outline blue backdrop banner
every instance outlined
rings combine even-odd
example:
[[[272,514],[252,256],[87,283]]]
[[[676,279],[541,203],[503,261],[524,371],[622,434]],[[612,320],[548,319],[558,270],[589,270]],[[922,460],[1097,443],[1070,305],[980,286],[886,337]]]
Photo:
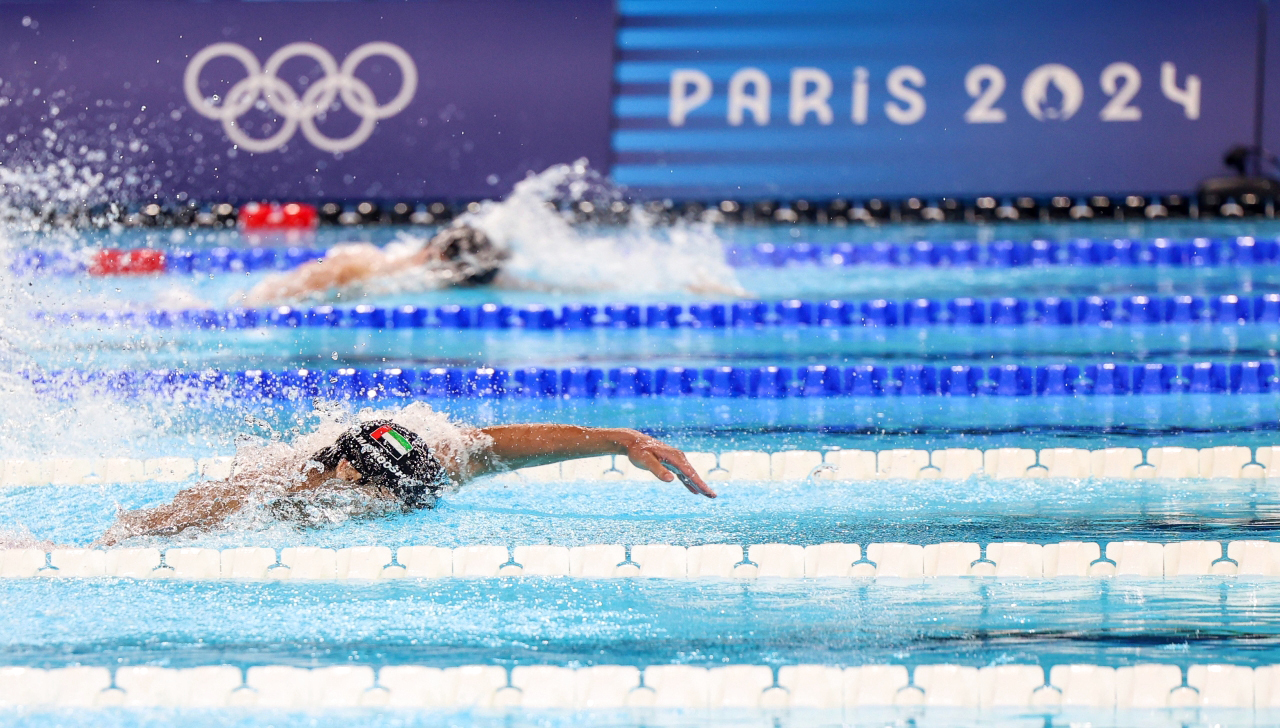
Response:
[[[1272,154],[1280,153],[1280,13],[1274,4],[1268,3],[1264,56],[1265,64],[1265,94],[1262,106],[1260,139],[1262,146]],[[1280,170],[1272,169],[1271,176],[1280,176]]]
[[[652,196],[937,196],[1187,192],[1203,178],[1222,173],[1221,156],[1229,146],[1253,139],[1257,0],[1155,0],[1052,2],[1045,0],[970,0],[961,2],[848,0],[736,0],[620,0],[613,141],[615,180]]]
[[[560,2],[437,0],[430,2],[211,2],[116,0],[109,2],[0,2],[0,126],[6,136],[0,162],[19,177],[22,169],[88,180],[98,174],[118,197],[216,200],[346,198],[468,198],[500,196],[527,172],[585,156],[598,166],[607,165],[614,16],[611,0]],[[65,181],[50,187],[71,189]]]

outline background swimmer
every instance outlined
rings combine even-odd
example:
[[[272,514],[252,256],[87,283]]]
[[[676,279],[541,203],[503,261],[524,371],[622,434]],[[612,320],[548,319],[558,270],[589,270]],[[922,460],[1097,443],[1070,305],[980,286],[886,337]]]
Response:
[[[252,469],[244,469],[226,481],[202,484],[179,492],[172,502],[157,507],[124,512],[96,543],[107,547],[134,536],[175,536],[189,529],[212,529],[247,507],[261,503],[281,517],[288,518],[291,510],[306,510],[307,500],[342,493],[359,495],[364,514],[373,515],[433,507],[441,492],[451,484],[459,485],[482,475],[535,465],[606,454],[626,455],[635,466],[646,469],[666,483],[679,479],[690,492],[712,498],[717,497],[680,450],[635,430],[548,424],[505,425],[474,430],[465,447],[444,437],[430,443],[417,433],[391,420],[372,419],[346,431],[299,463],[285,461],[284,470],[273,480]]]
[[[396,242],[384,249],[368,243],[349,243],[337,245],[330,249],[323,259],[307,263],[290,272],[270,276],[245,294],[246,305],[262,305],[280,301],[322,296],[330,292],[397,278],[414,277],[427,287],[488,285],[500,275],[502,264],[511,256],[509,251],[496,245],[480,229],[460,223],[442,231],[420,246],[407,241]]]
[[[406,231],[383,248],[369,243],[345,243],[332,247],[324,258],[291,271],[268,276],[247,292],[231,296],[230,305],[262,306],[323,299],[344,301],[368,295],[399,295],[455,286],[492,285],[503,289],[563,293],[633,292],[640,293],[688,293],[734,297],[751,295],[739,283],[733,268],[726,261],[722,243],[710,224],[656,225],[643,211],[635,210],[625,225],[604,229],[588,224],[576,224],[556,209],[555,201],[584,199],[594,191],[606,192],[582,160],[574,165],[557,165],[519,182],[505,200],[484,202],[427,241]]]

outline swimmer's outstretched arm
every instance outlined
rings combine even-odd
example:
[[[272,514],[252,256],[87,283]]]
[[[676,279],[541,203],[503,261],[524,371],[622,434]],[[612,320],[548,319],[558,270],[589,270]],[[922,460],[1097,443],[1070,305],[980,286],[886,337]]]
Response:
[[[476,455],[471,456],[466,466],[468,476],[473,477],[499,471],[606,454],[626,455],[635,466],[649,471],[664,482],[672,482],[678,478],[690,492],[712,498],[717,496],[691,465],[683,452],[652,437],[631,429],[615,428],[595,428],[553,424],[524,424],[489,427],[481,431],[494,441],[492,445]]]
[[[159,506],[122,512],[106,533],[94,542],[94,547],[112,546],[126,539],[138,536],[173,536],[191,528],[209,529],[217,526],[251,501],[256,487],[251,478],[247,481],[241,481],[239,476],[233,475],[229,480],[203,483],[180,491],[171,502]],[[287,489],[292,493],[316,487],[334,477],[354,482],[359,479],[359,473],[343,460],[335,471],[307,470],[300,481]]]
[[[393,257],[373,244],[344,244],[332,248],[324,258],[306,263],[292,271],[267,277],[246,294],[243,303],[254,306],[293,300],[392,274],[407,266],[424,263],[428,255],[425,250],[408,257]]]
[[[246,501],[249,488],[221,482],[206,484],[181,491],[172,502],[156,507],[122,512],[117,521],[106,533],[94,542],[95,547],[112,546],[123,540],[136,536],[160,536],[175,535],[189,528],[209,528],[222,522],[225,518],[239,510]]]

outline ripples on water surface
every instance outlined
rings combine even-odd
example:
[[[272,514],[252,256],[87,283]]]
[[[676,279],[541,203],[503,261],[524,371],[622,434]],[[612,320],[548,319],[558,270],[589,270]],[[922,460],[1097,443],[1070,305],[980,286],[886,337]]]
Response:
[[[303,531],[281,524],[264,531],[230,530],[179,543],[225,547],[244,545],[293,546],[526,544],[661,543],[681,544],[826,543],[989,541],[1142,540],[1160,541],[1268,538],[1280,524],[1280,495],[1274,487],[1245,482],[1064,480],[1036,481],[945,480],[783,483],[713,482],[721,497],[713,501],[692,498],[681,488],[654,481],[646,482],[611,481],[508,484],[482,480],[442,499],[438,509],[375,519],[349,521],[332,528]],[[38,540],[83,544],[98,536],[114,518],[116,506],[134,508],[166,502],[179,486],[138,484],[129,486],[17,487],[0,490],[0,523],[20,525]],[[176,542],[162,539],[153,544],[163,548]]]

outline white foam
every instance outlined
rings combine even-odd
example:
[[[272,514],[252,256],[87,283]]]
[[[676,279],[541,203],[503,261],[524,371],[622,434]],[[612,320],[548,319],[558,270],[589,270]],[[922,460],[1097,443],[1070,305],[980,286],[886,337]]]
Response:
[[[479,211],[462,216],[461,220],[484,231],[491,239],[511,250],[512,257],[504,269],[509,278],[558,291],[594,290],[661,293],[686,291],[738,293],[742,290],[731,267],[726,262],[722,244],[710,224],[679,223],[662,228],[639,208],[632,211],[626,227],[602,230],[570,224],[568,216],[548,207],[553,200],[574,203],[585,201],[601,207],[620,199],[620,194],[586,166],[586,159],[570,165],[556,165],[517,184],[506,200],[482,203]]]

